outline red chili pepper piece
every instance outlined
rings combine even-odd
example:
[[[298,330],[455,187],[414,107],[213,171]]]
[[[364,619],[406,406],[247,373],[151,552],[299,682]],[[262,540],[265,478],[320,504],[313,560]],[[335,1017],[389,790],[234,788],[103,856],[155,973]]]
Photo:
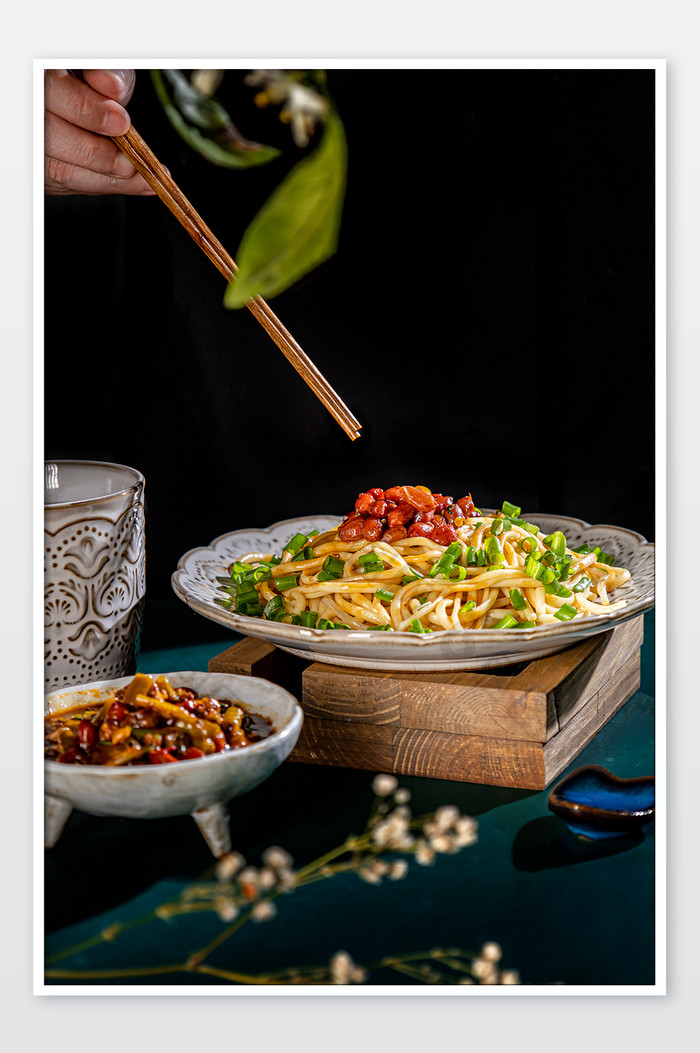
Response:
[[[82,763],[83,758],[79,750],[75,747],[71,747],[58,756],[57,761],[59,763]]]
[[[387,515],[388,509],[388,505],[386,501],[382,499],[376,499],[370,506],[368,510],[369,514],[378,518],[383,518]]]
[[[401,501],[396,508],[388,513],[387,520],[389,527],[406,524],[413,519],[415,512],[415,507],[406,501]]]
[[[149,754],[149,762],[153,764],[163,763],[176,762],[176,759],[167,749],[157,748],[151,750]]]
[[[399,502],[404,501],[408,503],[417,509],[424,511],[433,510],[435,507],[435,501],[433,495],[417,488],[413,486],[397,486],[385,491],[385,498]]]
[[[204,752],[200,749],[193,746],[189,746],[181,756],[181,759],[184,760],[196,759],[204,756]]]
[[[368,490],[365,492],[375,500],[380,500],[384,498],[384,490],[380,488],[376,487]]]

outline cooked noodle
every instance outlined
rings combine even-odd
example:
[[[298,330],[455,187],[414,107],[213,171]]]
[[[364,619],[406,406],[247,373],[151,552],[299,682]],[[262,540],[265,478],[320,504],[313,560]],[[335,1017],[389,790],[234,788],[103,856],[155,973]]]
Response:
[[[237,609],[232,583],[247,578],[258,594],[258,614],[276,620],[326,628],[377,629],[420,632],[461,629],[532,627],[608,613],[625,606],[625,600],[611,601],[611,594],[631,578],[629,571],[612,565],[611,558],[598,550],[573,552],[560,532],[546,536],[531,524],[517,525],[502,512],[491,515],[476,515],[456,528],[457,539],[448,547],[426,537],[404,537],[393,542],[340,539],[337,528],[307,539],[308,545],[292,558],[286,548],[276,566],[272,554],[250,553],[237,562],[229,584],[232,608]],[[318,580],[328,557],[334,557],[337,579]],[[364,570],[363,557],[380,561],[383,569]],[[264,580],[252,582],[243,567],[256,568]],[[440,560],[443,570],[434,571]]]

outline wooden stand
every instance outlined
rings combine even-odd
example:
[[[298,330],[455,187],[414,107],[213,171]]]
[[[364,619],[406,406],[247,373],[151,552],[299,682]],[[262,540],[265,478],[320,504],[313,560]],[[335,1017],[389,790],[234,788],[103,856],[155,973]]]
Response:
[[[298,697],[304,711],[304,726],[290,761],[539,790],[546,788],[571,762],[639,687],[643,620],[642,616],[557,654],[518,665],[483,671],[411,673],[357,670],[302,660],[263,642],[248,637],[209,661],[209,670],[259,676],[281,684]]]

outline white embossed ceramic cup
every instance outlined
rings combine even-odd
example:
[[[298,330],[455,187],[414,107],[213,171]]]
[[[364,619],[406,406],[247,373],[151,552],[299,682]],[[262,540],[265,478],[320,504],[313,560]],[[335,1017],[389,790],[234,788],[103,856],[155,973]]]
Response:
[[[44,582],[45,637],[45,689],[50,692],[74,684],[131,675],[135,672],[145,595],[144,477],[137,470],[123,465],[92,461],[58,461],[45,463]]]

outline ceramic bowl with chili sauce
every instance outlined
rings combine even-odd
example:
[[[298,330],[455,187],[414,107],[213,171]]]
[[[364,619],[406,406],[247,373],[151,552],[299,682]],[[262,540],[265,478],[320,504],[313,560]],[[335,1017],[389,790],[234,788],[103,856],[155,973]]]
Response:
[[[304,717],[297,700],[288,691],[265,679],[230,674],[185,671],[145,674],[76,686],[49,694],[45,701],[44,734],[45,764],[45,844],[48,849],[58,841],[73,808],[95,816],[153,819],[192,814],[214,856],[220,857],[231,849],[227,802],[258,787],[289,756],[298,739]]]

